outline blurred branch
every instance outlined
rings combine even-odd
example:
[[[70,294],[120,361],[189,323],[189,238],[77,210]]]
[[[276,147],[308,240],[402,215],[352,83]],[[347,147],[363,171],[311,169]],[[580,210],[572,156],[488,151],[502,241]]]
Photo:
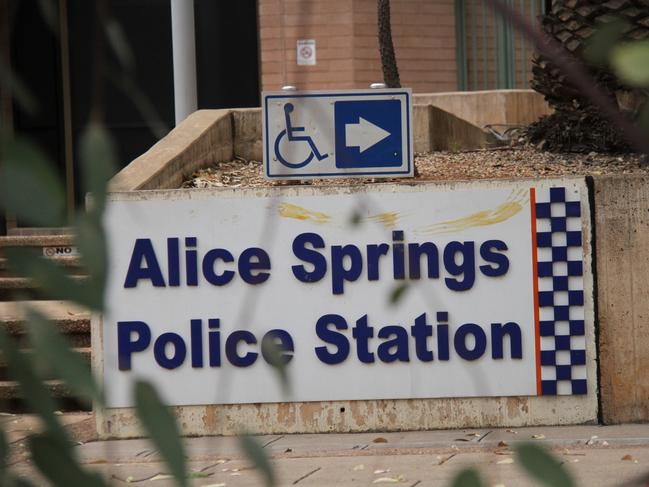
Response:
[[[127,96],[133,103],[142,116],[155,137],[159,139],[163,137],[169,132],[169,128],[159,116],[154,106],[146,95],[142,91],[131,77],[125,74],[121,75],[107,70],[106,74],[107,78]]]
[[[39,0],[38,4],[41,15],[44,21],[53,34],[58,37],[60,35],[59,26],[58,7],[56,3],[52,0]]]
[[[107,17],[106,12],[106,4],[105,0],[96,0],[95,4],[96,8],[97,20],[98,25],[95,26],[93,38],[93,47],[92,84],[93,93],[91,109],[89,118],[91,122],[99,123],[104,119],[103,115],[104,87],[102,74],[104,70],[105,57],[104,52],[103,32]]]
[[[120,24],[113,18],[109,18],[104,25],[106,36],[110,45],[117,57],[124,71],[132,75],[135,71],[135,57],[127,40],[124,32]]]
[[[37,102],[28,89],[22,82],[0,58],[0,86],[7,90],[9,96],[15,100],[21,107],[26,112],[30,115],[35,115],[37,112]]]

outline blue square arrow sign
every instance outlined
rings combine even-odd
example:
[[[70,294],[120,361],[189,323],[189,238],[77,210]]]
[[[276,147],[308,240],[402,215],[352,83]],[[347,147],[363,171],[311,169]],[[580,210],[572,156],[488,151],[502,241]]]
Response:
[[[336,168],[363,168],[400,167],[403,161],[401,119],[401,100],[387,100],[339,101],[334,103],[335,121]]]
[[[263,141],[265,176],[270,179],[302,179],[328,177],[392,177],[413,176],[412,126],[412,97],[410,89],[377,89],[373,90],[353,90],[322,92],[299,92],[295,91],[263,93],[262,109]]]

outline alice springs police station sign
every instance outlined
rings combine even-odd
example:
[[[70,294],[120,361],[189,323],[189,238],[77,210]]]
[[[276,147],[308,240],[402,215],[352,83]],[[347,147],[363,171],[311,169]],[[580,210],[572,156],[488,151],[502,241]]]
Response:
[[[582,178],[559,180],[406,185],[386,184],[349,187],[306,187],[157,191],[111,194],[106,216],[111,263],[107,294],[108,307],[102,321],[103,375],[109,407],[133,406],[132,385],[137,377],[152,381],[170,405],[417,398],[582,395],[594,390],[592,346],[593,335],[587,189]],[[282,356],[293,388],[288,400],[280,388],[264,343],[273,340]],[[405,283],[404,292],[395,304],[390,298]]]

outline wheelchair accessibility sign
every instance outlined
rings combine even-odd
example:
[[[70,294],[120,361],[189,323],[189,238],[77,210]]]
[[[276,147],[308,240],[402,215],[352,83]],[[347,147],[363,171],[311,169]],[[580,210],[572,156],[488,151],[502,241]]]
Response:
[[[264,93],[262,102],[263,150],[265,177],[269,179],[304,179],[326,177],[404,177],[413,176],[412,121],[412,94],[410,89],[378,89],[374,90],[353,90],[322,92],[300,92],[296,91]]]

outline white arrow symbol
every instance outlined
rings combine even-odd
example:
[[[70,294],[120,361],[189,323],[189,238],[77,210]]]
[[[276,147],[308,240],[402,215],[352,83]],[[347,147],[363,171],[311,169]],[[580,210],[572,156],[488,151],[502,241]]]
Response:
[[[346,124],[345,127],[346,147],[359,147],[361,153],[391,135],[389,132],[359,116],[359,122],[356,124]]]

